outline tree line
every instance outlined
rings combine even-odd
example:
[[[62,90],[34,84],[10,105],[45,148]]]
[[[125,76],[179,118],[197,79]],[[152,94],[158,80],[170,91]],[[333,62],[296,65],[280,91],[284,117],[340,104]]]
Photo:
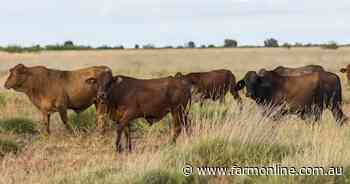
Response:
[[[263,46],[251,45],[239,45],[236,39],[225,39],[222,45],[209,44],[207,45],[201,44],[203,45],[198,45],[193,41],[188,42],[183,45],[173,46],[169,45],[169,46],[158,47],[151,43],[143,45],[135,44],[134,49],[170,49],[175,48],[173,49],[196,48],[262,48],[264,47],[269,48],[273,48],[280,47],[290,49],[293,47],[320,47],[326,49],[337,49],[341,46],[350,46],[350,44],[344,45],[340,45],[333,41],[330,41],[326,43],[321,44],[317,44],[309,43],[305,44],[297,42],[293,44],[291,43],[284,43],[280,44],[278,40],[274,38],[269,38],[264,41]],[[112,46],[104,45],[97,47],[88,46],[82,45],[77,45],[72,41],[68,40],[63,43],[64,44],[46,45],[47,46],[36,45],[28,47],[24,47],[17,45],[10,45],[6,47],[0,47],[0,51],[3,51],[11,53],[36,52],[45,51],[52,51],[75,50],[120,50],[124,49],[124,45]]]

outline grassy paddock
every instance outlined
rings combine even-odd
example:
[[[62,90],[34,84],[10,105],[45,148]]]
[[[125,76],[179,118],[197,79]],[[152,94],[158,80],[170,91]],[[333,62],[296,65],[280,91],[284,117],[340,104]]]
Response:
[[[207,102],[202,108],[197,104],[192,106],[190,118],[192,131],[191,135],[181,135],[175,145],[168,144],[171,138],[170,129],[172,123],[170,115],[152,127],[142,120],[134,121],[133,134],[134,153],[115,154],[114,148],[115,131],[111,128],[104,137],[94,132],[95,126],[94,107],[77,116],[70,111],[69,122],[78,134],[72,135],[67,131],[56,113],[52,118],[52,136],[44,136],[23,135],[23,132],[36,132],[44,126],[40,123],[41,115],[23,94],[0,89],[0,147],[4,150],[0,159],[0,183],[55,183],[59,184],[114,183],[311,183],[350,183],[350,137],[349,126],[339,129],[328,111],[324,114],[322,121],[319,125],[312,127],[294,116],[288,116],[276,122],[261,117],[259,111],[251,100],[244,98],[244,108],[241,113],[230,95],[227,95],[225,104]],[[29,65],[45,65],[53,68],[66,69],[74,69],[94,65],[104,64],[113,68],[114,73],[130,75],[145,78],[173,75],[177,71],[202,71],[220,68],[227,68],[233,71],[238,78],[242,77],[246,71],[264,68],[272,68],[277,65],[296,66],[308,64],[321,64],[327,69],[339,74],[338,69],[350,62],[350,48],[341,48],[337,50],[326,50],[317,48],[301,49],[217,49],[163,50],[89,51],[43,52],[36,54],[12,54],[0,53],[0,87],[4,83],[7,70],[16,63],[23,63]],[[181,169],[186,163],[190,163],[194,166],[231,166],[235,164],[243,166],[270,166],[274,164],[297,167],[312,166],[321,166],[325,167],[340,166],[344,167],[345,175],[341,177],[300,176],[294,177],[261,176],[207,177],[195,175],[188,177],[182,176]],[[349,89],[345,76],[341,75],[344,100],[344,112],[349,116]]]

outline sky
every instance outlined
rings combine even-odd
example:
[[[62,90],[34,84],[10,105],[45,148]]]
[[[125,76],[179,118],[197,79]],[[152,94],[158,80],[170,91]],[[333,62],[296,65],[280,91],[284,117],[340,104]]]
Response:
[[[209,0],[34,0],[30,1],[18,0],[0,0],[0,45],[4,46],[13,44],[29,46],[36,44],[44,45],[49,44],[62,43],[67,40],[71,40],[76,44],[96,46],[103,45],[123,45],[127,47],[132,47],[136,44],[142,45],[151,43],[157,46],[182,45],[189,41],[194,41],[197,45],[206,44],[222,45],[224,39],[229,38],[236,39],[240,45],[261,45],[266,38],[274,37],[281,42],[323,43],[329,41],[335,41],[339,43],[350,43],[350,0],[344,0]]]

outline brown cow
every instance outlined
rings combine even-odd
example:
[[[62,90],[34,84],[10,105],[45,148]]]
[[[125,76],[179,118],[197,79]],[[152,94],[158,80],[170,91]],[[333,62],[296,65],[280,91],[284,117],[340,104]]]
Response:
[[[350,79],[350,64],[348,64],[346,68],[341,68],[340,71],[342,73],[346,73],[347,79],[349,83]]]
[[[203,72],[189,73],[184,75],[179,72],[174,77],[187,80],[193,87],[192,93],[194,101],[200,101],[201,105],[205,99],[210,99],[214,101],[220,99],[220,102],[223,102],[226,94],[229,91],[240,106],[242,101],[239,95],[238,91],[235,90],[236,85],[236,81],[235,77],[231,71],[222,69],[220,70],[216,70],[208,72]]]
[[[49,69],[43,66],[27,67],[22,64],[19,64],[10,69],[10,75],[5,84],[5,88],[25,93],[33,104],[40,110],[43,116],[43,120],[46,125],[47,134],[50,134],[50,115],[55,112],[59,112],[61,119],[67,128],[71,129],[67,123],[67,109],[71,109],[78,113],[86,109],[93,104],[96,98],[98,88],[97,84],[97,80],[101,80],[109,77],[111,80],[112,72],[107,66],[98,66],[72,71],[64,71]]]
[[[122,147],[120,143],[121,135],[124,130],[129,152],[132,148],[129,130],[130,122],[138,118],[144,118],[151,124],[160,120],[169,112],[172,114],[173,120],[173,136],[172,141],[175,142],[183,127],[187,130],[188,128],[188,121],[187,117],[191,98],[191,91],[190,86],[187,82],[171,77],[156,79],[139,79],[123,76],[115,76],[109,85],[99,85],[102,89],[98,91],[104,91],[104,95],[102,95],[98,98],[97,111],[99,121],[105,121],[102,119],[106,116],[116,122],[117,124],[116,150],[121,153]]]
[[[341,90],[340,79],[336,74],[329,72],[325,71],[325,70],[322,66],[318,65],[309,65],[305,66],[296,68],[291,68],[280,66],[274,69],[273,71],[282,76],[301,76],[306,74],[315,73],[320,73],[321,79],[321,83],[323,87],[324,96],[332,97],[334,96],[338,96],[334,98],[341,100],[339,101],[341,102],[342,101]],[[341,109],[332,106],[338,103],[335,101],[332,102],[333,98],[327,98],[325,103],[330,109],[334,109],[334,113],[337,114],[342,114],[342,112],[336,110]],[[262,69],[261,69],[259,73],[259,75],[263,75],[266,70]],[[342,116],[340,115],[335,115],[335,117]]]
[[[340,80],[339,77],[334,74],[327,72],[317,72],[296,76],[282,76],[273,71],[264,71],[261,75],[253,71],[249,71],[242,80],[238,82],[238,90],[246,87],[247,91],[246,96],[252,98],[258,104],[265,107],[268,106],[273,110],[280,107],[278,115],[282,115],[288,113],[295,113],[301,116],[302,120],[308,117],[314,117],[315,122],[316,121],[320,120],[324,108],[329,108],[337,122],[341,125],[347,120],[347,118],[342,111],[341,106],[342,101]]]

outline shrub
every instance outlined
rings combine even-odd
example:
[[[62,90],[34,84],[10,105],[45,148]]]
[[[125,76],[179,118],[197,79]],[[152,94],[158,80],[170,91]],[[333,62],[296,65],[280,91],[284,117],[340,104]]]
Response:
[[[70,41],[65,41],[63,46],[66,47],[74,47],[74,45],[73,41],[72,41],[68,40]]]
[[[267,47],[279,47],[278,41],[277,40],[273,38],[268,38],[270,39],[266,39],[264,42],[264,46]]]
[[[38,133],[38,132],[36,128],[36,124],[31,120],[23,118],[12,118],[14,119],[9,119],[1,121],[0,122],[0,132],[9,132],[19,134],[34,134]]]
[[[228,48],[237,47],[238,44],[236,40],[230,39],[225,39],[224,42],[224,47]]]
[[[147,45],[143,45],[143,49],[155,49],[155,45],[153,44],[145,44]]]
[[[322,43],[321,48],[326,49],[334,49],[334,50],[339,48],[338,44],[336,42],[332,41],[329,42],[325,44],[323,44]]]
[[[78,133],[83,132],[89,132],[93,131],[96,127],[96,116],[95,109],[93,108],[89,108],[83,112],[78,114],[75,113],[70,115],[69,118],[69,123],[74,132]]]
[[[20,148],[18,144],[13,141],[9,140],[1,140],[0,138],[0,157],[2,157],[9,153],[12,153],[17,154],[19,152]]]
[[[189,41],[186,45],[187,48],[195,48],[196,46],[194,42],[193,41]]]

